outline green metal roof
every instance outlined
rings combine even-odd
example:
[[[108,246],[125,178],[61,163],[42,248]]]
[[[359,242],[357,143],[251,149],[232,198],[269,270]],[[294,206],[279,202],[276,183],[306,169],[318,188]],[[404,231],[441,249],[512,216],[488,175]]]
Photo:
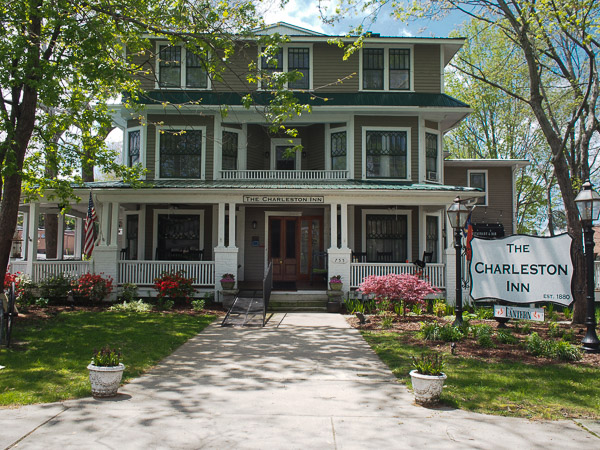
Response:
[[[288,190],[306,189],[323,190],[356,190],[411,191],[440,192],[477,192],[479,189],[459,186],[455,186],[391,181],[369,180],[334,180],[330,181],[324,180],[313,181],[293,180],[220,180],[209,181],[192,179],[188,180],[164,180],[142,181],[139,188],[162,189],[211,189]],[[131,189],[132,185],[119,181],[100,181],[98,182],[89,182],[80,187],[92,189]]]
[[[317,97],[307,92],[293,92],[300,104],[308,104],[312,106],[392,106],[468,108],[468,105],[445,94],[433,93],[372,92],[340,93],[327,93],[319,92]],[[171,90],[149,91],[140,96],[136,103],[149,105],[166,103],[171,104],[197,103],[201,105],[227,105],[231,106],[242,105],[242,98],[245,94],[230,92],[212,92]],[[273,95],[268,92],[257,91],[252,93],[254,104],[266,105],[273,99]]]

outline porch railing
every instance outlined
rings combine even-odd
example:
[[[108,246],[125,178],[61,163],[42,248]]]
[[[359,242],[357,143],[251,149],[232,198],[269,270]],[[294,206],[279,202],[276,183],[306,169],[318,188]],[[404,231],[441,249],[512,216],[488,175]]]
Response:
[[[9,269],[8,267],[9,272],[14,273],[20,272],[21,273],[26,273],[27,267],[27,262],[25,261],[13,261],[13,262],[9,264]]]
[[[350,178],[348,170],[220,170],[220,178],[227,180],[341,180]]]
[[[192,261],[184,262],[162,261],[118,261],[119,284],[131,283],[140,286],[149,285],[153,285],[154,279],[160,276],[164,272],[174,272],[183,271],[186,277],[194,279],[193,286],[214,286],[215,282],[215,263],[212,261]]]
[[[81,275],[89,272],[93,272],[93,267],[91,261],[34,261],[31,277],[33,282],[38,282],[48,278],[63,275],[69,277],[78,277]]]
[[[358,288],[362,281],[368,276],[376,275],[380,276],[392,274],[415,274],[421,269],[413,264],[401,263],[351,263],[351,274],[350,289]],[[445,289],[445,265],[440,263],[431,263],[426,265],[423,271],[423,277],[429,281],[432,286],[441,289]]]

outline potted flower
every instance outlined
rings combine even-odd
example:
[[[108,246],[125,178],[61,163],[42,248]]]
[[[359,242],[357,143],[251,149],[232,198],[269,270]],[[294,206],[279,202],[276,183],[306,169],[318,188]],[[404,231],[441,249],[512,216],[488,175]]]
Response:
[[[120,384],[125,366],[121,362],[121,354],[117,350],[106,347],[99,350],[95,350],[91,362],[87,367],[89,371],[89,377],[93,396],[98,398],[107,397],[112,397],[117,395],[117,391]]]
[[[235,277],[233,274],[227,273],[223,274],[221,279],[220,282],[223,290],[231,290],[234,288],[235,282]]]
[[[423,355],[418,359],[414,357],[412,364],[414,368],[410,373],[416,403],[423,405],[430,405],[438,402],[441,394],[444,382],[447,377],[443,372],[445,364],[441,355],[436,354]]]
[[[341,275],[335,275],[330,277],[329,283],[330,289],[338,291],[342,289],[343,284],[341,279]]]

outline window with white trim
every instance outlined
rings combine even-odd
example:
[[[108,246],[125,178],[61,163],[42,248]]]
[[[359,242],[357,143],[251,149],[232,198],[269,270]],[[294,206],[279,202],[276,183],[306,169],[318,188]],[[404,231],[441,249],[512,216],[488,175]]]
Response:
[[[487,171],[482,171],[468,170],[468,187],[478,188],[485,192],[485,196],[477,198],[477,202],[476,205],[483,206],[487,206],[488,203],[487,198],[488,193],[487,186]]]
[[[404,214],[397,214],[393,215],[387,214],[366,214],[365,229],[367,262],[405,262],[408,258],[408,216]]]
[[[260,68],[266,78],[272,78],[275,73],[296,71],[303,75],[296,80],[289,82],[287,86],[290,89],[311,89],[311,47],[286,46],[279,49],[274,55],[260,56]],[[267,81],[261,84],[261,88],[267,88]],[[261,49],[264,53],[265,48]]]
[[[157,69],[158,71],[158,86],[161,87],[201,89],[208,89],[208,79],[205,56],[196,54],[180,45],[172,45],[166,44],[159,46]]]
[[[129,130],[127,134],[127,147],[126,164],[128,167],[132,167],[137,164],[141,162],[140,155],[141,157],[141,129],[135,130]]]
[[[160,178],[202,178],[203,130],[165,130],[159,134],[159,170]]]
[[[433,181],[437,182],[440,181],[439,164],[439,156],[438,135],[433,133],[425,132],[425,153],[426,179],[429,181]]]
[[[330,146],[331,168],[333,170],[347,170],[347,136],[346,131],[341,131],[339,132],[332,132],[330,136]]]
[[[386,46],[379,48],[374,48],[366,47],[362,49],[361,54],[362,61],[361,68],[361,75],[362,79],[361,90],[399,90],[410,91],[412,88],[412,53],[411,48],[392,48]]]
[[[222,170],[238,170],[238,155],[239,133],[231,131],[223,131],[222,136]]]
[[[364,135],[365,143],[364,142],[365,152],[366,178],[382,178],[409,179],[408,167],[409,163],[408,132],[400,130],[367,130]]]
[[[439,217],[435,215],[426,215],[425,218],[425,252],[432,252],[432,258],[431,262],[434,263],[439,262],[439,249],[440,245],[439,226]]]

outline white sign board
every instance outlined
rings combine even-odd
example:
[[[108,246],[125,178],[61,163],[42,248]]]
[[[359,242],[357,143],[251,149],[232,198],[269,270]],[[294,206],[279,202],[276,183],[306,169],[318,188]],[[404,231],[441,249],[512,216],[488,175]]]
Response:
[[[243,203],[255,203],[262,204],[267,203],[282,204],[324,204],[324,196],[310,196],[290,195],[286,196],[276,195],[245,195],[243,198]]]
[[[488,240],[475,237],[471,240],[472,256],[470,265],[471,287],[471,296],[476,300],[487,298],[499,299],[514,303],[530,303],[542,301],[552,302],[566,306],[572,302],[571,283],[573,268],[570,251],[572,239],[567,233],[561,235],[547,238],[519,235],[512,236],[505,238]]]
[[[500,305],[494,305],[494,316],[500,318],[505,318],[521,320],[544,321],[544,308],[527,308],[515,307]]]

